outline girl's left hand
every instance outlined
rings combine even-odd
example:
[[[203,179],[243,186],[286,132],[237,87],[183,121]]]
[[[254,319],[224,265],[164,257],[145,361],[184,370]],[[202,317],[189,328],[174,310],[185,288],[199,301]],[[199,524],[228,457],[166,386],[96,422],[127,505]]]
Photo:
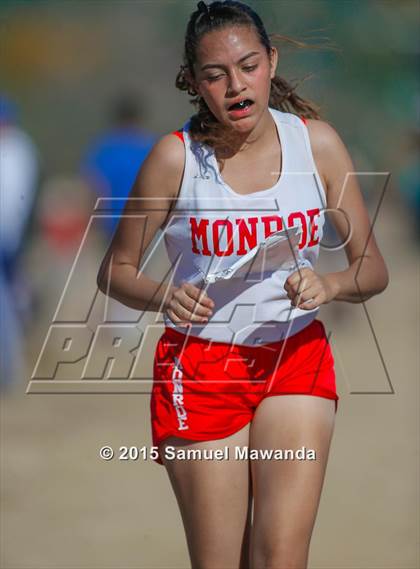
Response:
[[[284,287],[291,302],[292,306],[305,310],[311,310],[329,302],[335,298],[336,293],[327,277],[318,274],[311,269],[307,268],[303,268],[298,271],[294,272],[286,279]]]

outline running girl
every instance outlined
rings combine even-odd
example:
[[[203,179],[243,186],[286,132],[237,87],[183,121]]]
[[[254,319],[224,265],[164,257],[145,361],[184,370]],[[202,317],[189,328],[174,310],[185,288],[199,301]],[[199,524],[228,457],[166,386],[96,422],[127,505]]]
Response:
[[[99,272],[98,284],[104,292],[136,310],[163,311],[166,327],[156,346],[151,404],[153,441],[161,453],[157,461],[166,468],[180,508],[193,569],[304,569],[307,565],[310,541],[320,498],[337,408],[334,363],[323,323],[316,317],[320,306],[333,301],[360,302],[384,290],[388,281],[387,269],[375,241],[356,177],[346,174],[355,170],[348,152],[337,132],[320,118],[314,105],[298,96],[285,80],[276,75],[278,56],[258,15],[244,3],[232,1],[199,2],[187,25],[184,60],[175,85],[192,96],[198,111],[179,130],[160,139],[141,168],[116,234]],[[227,268],[274,232],[299,227],[300,233],[295,267],[218,281],[205,286],[200,278],[211,270]],[[323,275],[315,270],[324,223],[323,209],[341,210],[332,220],[345,245],[348,269]],[[167,287],[137,272],[144,252],[159,228],[164,231],[168,254],[174,266],[173,281]],[[314,449],[317,460],[237,459],[237,449],[245,447],[251,450]],[[222,460],[182,460],[172,449],[221,450]]]

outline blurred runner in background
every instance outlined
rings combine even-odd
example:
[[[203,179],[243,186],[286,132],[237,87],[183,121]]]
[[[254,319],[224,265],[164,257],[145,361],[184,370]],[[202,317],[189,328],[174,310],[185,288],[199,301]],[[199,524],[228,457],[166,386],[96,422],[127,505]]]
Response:
[[[27,312],[30,308],[30,284],[20,269],[23,251],[28,239],[28,232],[39,184],[39,171],[37,150],[29,135],[18,124],[18,113],[17,106],[5,96],[0,94],[0,192],[1,197],[0,208],[0,297],[1,307],[0,330],[1,334],[0,351],[0,386],[2,391],[16,380],[23,371],[23,346],[22,341],[23,329],[22,325],[29,320]]]
[[[82,160],[82,176],[86,178],[94,192],[95,198],[114,198],[107,207],[107,211],[116,217],[104,218],[104,228],[109,239],[111,237],[117,225],[119,218],[140,166],[148,154],[157,138],[140,126],[143,116],[143,110],[138,96],[133,93],[121,93],[114,101],[111,107],[110,116],[112,125],[110,130],[102,134],[91,144]]]

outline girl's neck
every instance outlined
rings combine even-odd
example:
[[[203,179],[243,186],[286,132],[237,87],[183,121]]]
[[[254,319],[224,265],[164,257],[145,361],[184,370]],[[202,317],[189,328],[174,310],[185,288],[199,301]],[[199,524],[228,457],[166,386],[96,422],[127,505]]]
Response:
[[[237,137],[233,136],[229,136],[229,146],[221,146],[216,149],[216,154],[218,159],[228,159],[239,153],[245,154],[250,151],[253,152],[260,150],[270,141],[273,134],[276,134],[276,126],[270,112],[267,108],[265,113],[252,131],[247,133],[238,133]]]

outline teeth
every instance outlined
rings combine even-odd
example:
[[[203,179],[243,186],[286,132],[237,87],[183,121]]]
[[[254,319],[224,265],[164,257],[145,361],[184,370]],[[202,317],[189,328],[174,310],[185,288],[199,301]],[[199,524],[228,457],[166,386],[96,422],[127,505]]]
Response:
[[[231,106],[232,109],[243,109],[249,106],[250,106],[251,102],[248,100],[244,100]]]

